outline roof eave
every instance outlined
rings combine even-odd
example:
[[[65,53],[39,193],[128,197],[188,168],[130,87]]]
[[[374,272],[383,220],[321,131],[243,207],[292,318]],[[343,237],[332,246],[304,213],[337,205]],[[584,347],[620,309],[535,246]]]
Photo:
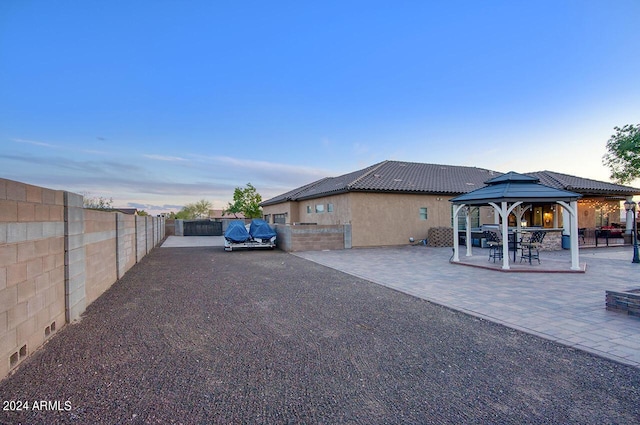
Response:
[[[293,199],[291,200],[294,201],[301,201],[320,198],[323,197],[341,194],[346,193],[351,191],[349,190],[344,188],[342,189],[338,189],[334,191],[329,191],[311,195],[301,197]]]
[[[490,202],[497,203],[505,202],[509,203],[513,203],[521,201],[524,203],[551,203],[559,201],[563,201],[567,202],[576,201],[583,196],[579,196],[577,197],[569,197],[547,198],[538,197],[524,198],[521,197],[495,198],[467,199],[457,199],[461,197],[458,197],[448,200],[454,204],[483,205],[489,204]]]

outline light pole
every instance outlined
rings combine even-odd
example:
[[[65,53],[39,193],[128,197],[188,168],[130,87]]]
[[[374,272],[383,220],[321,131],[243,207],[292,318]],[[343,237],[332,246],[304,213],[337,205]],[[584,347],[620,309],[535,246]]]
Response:
[[[628,200],[624,202],[624,207],[627,212],[632,211],[633,215],[633,258],[632,263],[640,263],[640,258],[638,250],[637,226],[636,213],[636,206],[637,206],[636,202]]]

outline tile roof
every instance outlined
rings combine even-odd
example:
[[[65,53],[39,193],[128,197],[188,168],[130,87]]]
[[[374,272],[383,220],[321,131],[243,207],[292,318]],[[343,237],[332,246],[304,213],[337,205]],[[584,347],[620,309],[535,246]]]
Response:
[[[476,167],[420,163],[387,160],[356,171],[335,177],[326,177],[260,203],[264,206],[290,201],[296,201],[347,192],[386,192],[460,195],[486,186],[485,182],[495,177],[503,175],[503,173]],[[640,189],[547,171],[524,174],[540,179],[540,183],[559,189],[592,195],[602,194],[611,196],[640,194]]]
[[[578,200],[582,195],[577,193],[545,185],[540,183],[538,178],[530,175],[526,175],[513,172],[510,172],[487,181],[487,186],[465,194],[460,195],[450,200],[455,204],[484,205],[494,202],[514,202],[518,201],[531,202],[549,202],[564,201],[566,202]]]
[[[475,167],[456,166],[395,161],[384,161],[363,169],[339,176],[325,178],[285,193],[265,201],[260,205],[270,205],[293,200],[294,201],[347,192],[391,192],[414,193],[453,194],[465,193],[483,186],[485,181],[499,174],[492,171]]]
[[[526,173],[527,175],[534,176],[540,179],[540,183],[556,188],[561,189],[578,192],[584,195],[589,195],[630,196],[636,194],[640,194],[640,189],[632,187],[569,175],[550,171],[540,171],[538,172]]]

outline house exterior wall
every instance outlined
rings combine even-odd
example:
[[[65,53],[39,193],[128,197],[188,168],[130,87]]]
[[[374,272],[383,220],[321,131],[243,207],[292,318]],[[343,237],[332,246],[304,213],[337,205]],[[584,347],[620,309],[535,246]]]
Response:
[[[412,237],[417,240],[426,238],[429,228],[436,227],[451,227],[451,205],[446,197],[433,195],[409,194],[374,193],[352,192],[351,196],[352,218],[352,243],[354,247],[365,247],[387,245],[400,245],[409,243],[409,238]],[[423,220],[420,216],[420,208],[427,208],[427,219]]]
[[[269,221],[272,225],[274,215],[279,214],[286,214],[286,224],[290,224],[296,222],[300,222],[298,211],[298,202],[294,201],[291,201],[262,207],[264,215],[270,215],[270,219]]]
[[[264,207],[265,214],[287,213],[288,223],[314,223],[318,225],[338,225],[351,224],[352,247],[364,247],[407,244],[412,236],[416,241],[427,238],[430,228],[451,227],[452,209],[449,199],[453,196],[412,194],[361,192],[350,192],[341,194],[305,200],[288,202]],[[593,228],[596,224],[596,207],[609,211],[610,220],[618,222],[614,218],[619,216],[619,201],[590,198],[579,203],[579,227]],[[479,225],[495,223],[495,212],[492,206],[481,206],[479,214]],[[559,214],[557,227],[562,227],[561,207],[555,203],[555,214]],[[427,208],[427,220],[420,220],[420,208]],[[315,205],[323,205],[325,210],[321,213],[316,212]],[[333,204],[333,212],[327,212],[327,204]],[[312,210],[307,213],[307,206]]]
[[[351,223],[353,209],[352,206],[352,194],[339,194],[330,196],[323,197],[300,201],[297,206],[298,222],[305,223],[315,223],[319,225],[339,225]],[[322,205],[325,212],[316,213],[316,205]],[[329,203],[333,206],[333,211],[329,213],[328,208]],[[311,213],[308,213],[308,206],[311,210]]]
[[[608,216],[609,226],[613,223],[620,223],[620,200],[607,200],[603,198],[588,198],[578,201],[578,208],[579,212],[578,223],[578,228],[591,228],[596,227],[598,219],[597,215],[604,216]]]

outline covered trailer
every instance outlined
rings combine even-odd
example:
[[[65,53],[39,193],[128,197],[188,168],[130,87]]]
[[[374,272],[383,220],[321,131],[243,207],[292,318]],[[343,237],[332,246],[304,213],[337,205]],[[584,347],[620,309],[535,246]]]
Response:
[[[261,219],[253,219],[248,230],[244,222],[240,220],[232,221],[229,225],[225,233],[225,251],[230,251],[241,248],[247,249],[258,248],[266,248],[271,249],[275,248],[276,232],[269,226],[267,222]]]

